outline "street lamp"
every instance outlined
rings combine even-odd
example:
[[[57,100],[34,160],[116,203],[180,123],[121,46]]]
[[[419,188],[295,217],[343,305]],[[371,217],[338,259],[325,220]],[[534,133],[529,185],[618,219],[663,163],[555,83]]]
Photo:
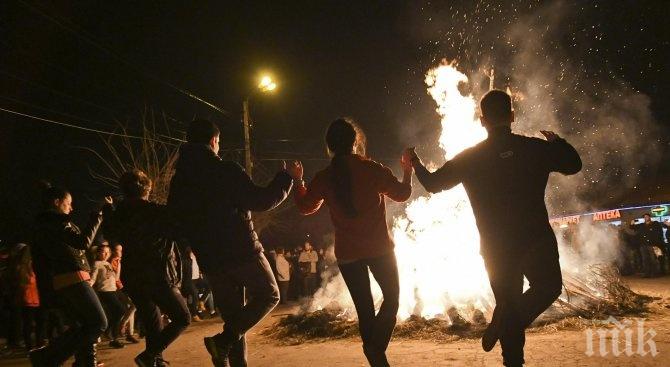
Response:
[[[269,92],[273,91],[277,88],[277,84],[273,81],[271,77],[266,75],[262,77],[258,87],[262,92]]]
[[[246,98],[243,102],[243,122],[245,146],[245,168],[250,177],[252,177],[253,164],[251,154],[250,134],[251,126],[249,103],[250,98],[257,92],[268,93],[275,91],[277,87],[277,85],[269,75],[262,76],[256,89],[253,90]]]

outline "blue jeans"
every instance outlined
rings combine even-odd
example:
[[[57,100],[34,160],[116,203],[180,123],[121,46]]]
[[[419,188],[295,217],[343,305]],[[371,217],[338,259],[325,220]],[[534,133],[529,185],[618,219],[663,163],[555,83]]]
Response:
[[[68,317],[71,323],[70,328],[64,333],[49,343],[46,353],[51,361],[60,365],[73,355],[78,363],[85,365],[95,359],[95,345],[99,336],[107,329],[107,320],[102,306],[95,292],[87,282],[81,282],[56,291],[56,299],[58,306]]]

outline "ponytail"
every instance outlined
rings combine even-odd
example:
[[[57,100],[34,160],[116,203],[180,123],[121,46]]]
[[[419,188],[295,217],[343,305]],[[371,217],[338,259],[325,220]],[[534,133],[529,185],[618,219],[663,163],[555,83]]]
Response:
[[[53,186],[47,181],[43,180],[39,182],[41,194],[41,205],[43,210],[47,210],[52,208],[55,200],[63,200],[69,193],[68,191],[62,188]]]
[[[351,119],[345,118],[340,118],[331,123],[326,133],[326,142],[329,153],[332,157],[331,162],[331,182],[333,185],[336,199],[341,206],[348,217],[356,217],[358,214],[353,200],[351,171],[346,159],[347,156],[355,153],[359,153],[365,156],[365,136],[361,129]]]

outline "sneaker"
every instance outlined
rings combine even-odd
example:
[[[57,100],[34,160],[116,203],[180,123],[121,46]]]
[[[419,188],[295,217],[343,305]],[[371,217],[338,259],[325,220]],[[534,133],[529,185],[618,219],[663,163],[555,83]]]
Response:
[[[203,320],[197,315],[196,315],[192,317],[192,321],[197,322],[199,322]]]
[[[158,367],[166,367],[170,365],[170,363],[164,359],[162,359],[164,358],[160,355],[156,357],[155,362],[155,366]]]
[[[213,363],[215,367],[230,367],[228,355],[230,351],[231,345],[222,345],[223,343],[219,342],[216,337],[204,337],[204,343],[206,348],[212,359],[212,363]]]
[[[109,342],[109,346],[113,348],[120,349],[125,347],[126,346],[117,340],[113,340]]]
[[[56,366],[56,363],[49,363],[47,353],[46,348],[45,347],[34,349],[29,352],[29,358],[30,362],[33,367],[52,366]]]
[[[139,343],[140,341],[132,335],[128,334],[125,339],[130,343],[135,344]]]
[[[135,357],[134,360],[135,364],[140,367],[153,367],[156,365],[155,361],[155,357],[150,355],[145,351]]]
[[[485,352],[491,351],[494,347],[499,339],[500,335],[501,319],[501,306],[499,305],[495,307],[491,321],[487,327],[482,338],[482,347]]]

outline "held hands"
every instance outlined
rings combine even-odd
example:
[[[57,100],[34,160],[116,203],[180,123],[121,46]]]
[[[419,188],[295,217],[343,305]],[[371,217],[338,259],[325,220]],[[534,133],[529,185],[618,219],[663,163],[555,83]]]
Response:
[[[410,171],[410,173],[413,169],[413,160],[418,159],[418,155],[415,151],[415,147],[405,148],[401,157],[401,165],[404,171]]]
[[[560,138],[557,134],[552,131],[542,130],[541,129],[541,134],[544,135],[544,136],[548,142],[552,142],[559,138]]]
[[[293,179],[294,180],[299,181],[303,179],[303,167],[301,162],[299,161],[293,161],[288,164],[285,168],[287,172]]]
[[[411,156],[408,154],[406,149],[401,156],[400,163],[403,170],[403,171],[407,173],[407,172],[411,173],[413,170],[413,166],[411,160]]]

